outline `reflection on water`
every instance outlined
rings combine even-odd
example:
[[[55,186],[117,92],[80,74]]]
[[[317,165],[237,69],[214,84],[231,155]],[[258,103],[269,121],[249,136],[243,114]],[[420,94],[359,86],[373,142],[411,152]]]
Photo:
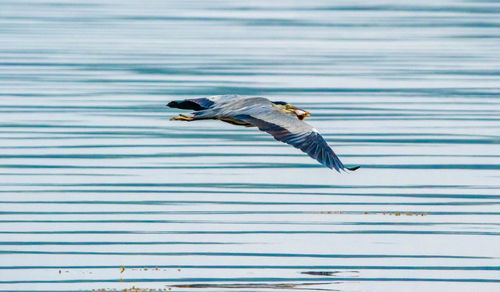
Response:
[[[499,177],[500,79],[500,4],[494,1],[373,1],[345,2],[319,1],[197,1],[6,1],[1,2],[0,23],[0,290],[67,291],[138,288],[180,291],[318,291],[498,291],[500,284],[500,191]],[[311,111],[310,123],[320,130],[346,165],[362,165],[356,173],[338,174],[321,166],[298,150],[277,142],[267,134],[218,122],[176,123],[167,120],[180,112],[164,107],[169,100],[227,93],[268,96]]]

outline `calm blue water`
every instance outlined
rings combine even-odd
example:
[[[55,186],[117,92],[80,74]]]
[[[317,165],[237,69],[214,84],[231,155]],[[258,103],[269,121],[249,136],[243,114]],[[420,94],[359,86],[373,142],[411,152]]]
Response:
[[[49,291],[116,290],[131,288],[197,291],[500,291],[500,3],[496,1],[250,1],[70,1],[4,0],[0,2],[0,290]],[[308,121],[322,133],[346,165],[362,165],[359,171],[343,175],[326,169],[298,151],[258,131],[214,121],[191,123],[172,122],[168,119],[180,112],[164,107],[169,100],[229,93],[269,96],[312,111]]]

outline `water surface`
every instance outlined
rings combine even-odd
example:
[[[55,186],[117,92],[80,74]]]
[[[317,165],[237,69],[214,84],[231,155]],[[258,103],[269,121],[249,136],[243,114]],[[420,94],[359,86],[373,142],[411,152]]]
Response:
[[[498,291],[500,287],[500,98],[500,5],[494,1],[315,1],[150,1],[3,1],[0,7],[0,290],[47,291],[118,290],[127,288],[162,289],[177,291]],[[169,118],[180,112],[164,107],[169,100],[229,93],[268,96],[312,111],[308,121],[322,133],[346,165],[362,165],[359,171],[343,175],[326,169],[302,153],[254,129],[241,128],[214,121],[191,123],[170,122]]]

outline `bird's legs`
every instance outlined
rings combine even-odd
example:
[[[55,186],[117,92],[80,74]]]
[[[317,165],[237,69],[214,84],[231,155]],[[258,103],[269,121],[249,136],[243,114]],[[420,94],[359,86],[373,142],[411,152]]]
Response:
[[[194,121],[195,119],[191,117],[183,115],[183,114],[178,115],[180,116],[173,117],[169,120],[185,121]]]

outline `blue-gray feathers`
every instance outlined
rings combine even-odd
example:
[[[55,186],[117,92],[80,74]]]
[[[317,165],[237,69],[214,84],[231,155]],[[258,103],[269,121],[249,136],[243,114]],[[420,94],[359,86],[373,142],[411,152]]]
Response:
[[[355,170],[360,167],[355,167],[349,168],[344,166],[340,160],[321,135],[311,126],[303,121],[296,118],[281,110],[277,105],[285,105],[285,102],[272,102],[265,98],[261,97],[246,97],[235,95],[221,95],[208,98],[189,99],[169,102],[168,106],[174,108],[195,110],[192,114],[192,120],[215,119],[238,125],[251,126],[256,126],[261,130],[270,134],[277,140],[288,144],[299,149],[328,168],[339,171],[344,169]]]
[[[277,140],[288,144],[299,149],[328,168],[337,170],[337,172],[346,168],[341,161],[319,133],[315,131],[310,131],[292,132],[282,126],[265,121],[251,116],[242,115],[234,117],[236,118],[257,126],[261,130],[270,134]],[[351,171],[356,169],[347,168]]]

